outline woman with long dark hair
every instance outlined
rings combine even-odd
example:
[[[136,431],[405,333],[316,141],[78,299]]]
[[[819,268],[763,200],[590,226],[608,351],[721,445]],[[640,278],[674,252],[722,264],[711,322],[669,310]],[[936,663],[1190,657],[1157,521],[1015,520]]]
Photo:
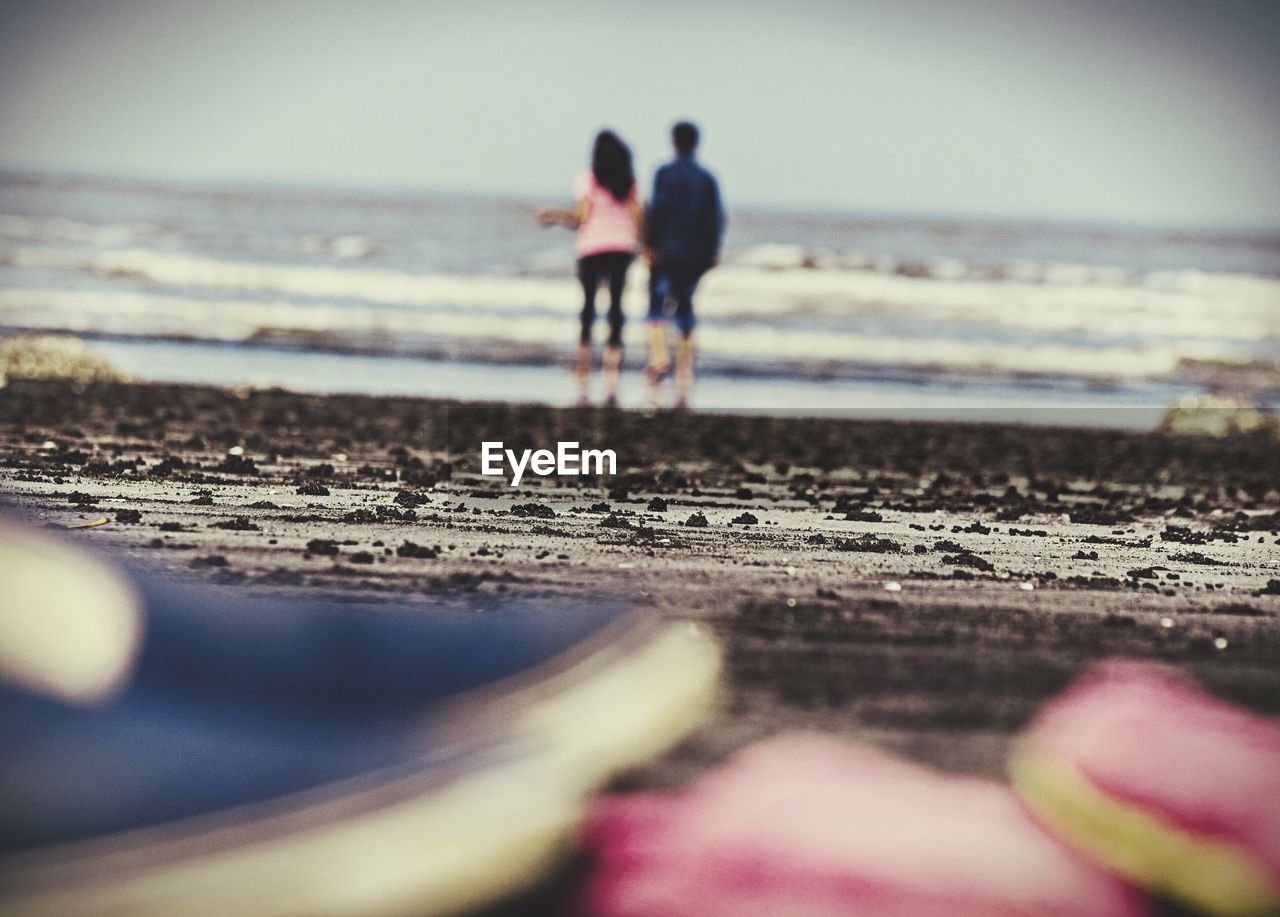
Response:
[[[612,130],[602,130],[595,138],[590,170],[579,175],[574,187],[575,207],[571,210],[550,208],[538,212],[541,225],[560,225],[577,230],[578,274],[584,293],[578,353],[575,371],[585,401],[593,359],[592,330],[596,316],[595,297],[601,283],[607,284],[610,298],[608,315],[609,331],[602,361],[606,404],[616,403],[620,369],[622,361],[623,295],[627,271],[640,247],[644,209],[638,194],[630,149]]]

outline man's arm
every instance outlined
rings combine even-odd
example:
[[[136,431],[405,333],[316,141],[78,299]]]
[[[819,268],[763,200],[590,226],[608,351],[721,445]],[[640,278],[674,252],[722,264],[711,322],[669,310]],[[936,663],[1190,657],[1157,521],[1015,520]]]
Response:
[[[709,266],[715,266],[719,261],[726,224],[726,217],[721,198],[717,180],[708,174],[710,186],[710,205],[712,209],[712,222],[713,232]]]
[[[666,166],[658,169],[654,176],[653,191],[645,222],[645,246],[650,255],[650,259],[652,263],[652,253],[660,249],[664,239],[670,206],[668,184],[666,177]]]

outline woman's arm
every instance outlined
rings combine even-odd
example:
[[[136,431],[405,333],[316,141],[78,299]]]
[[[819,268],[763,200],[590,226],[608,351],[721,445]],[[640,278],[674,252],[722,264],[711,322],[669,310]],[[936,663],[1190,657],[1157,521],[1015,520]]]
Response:
[[[544,227],[558,225],[571,229],[576,229],[587,220],[590,209],[589,201],[585,200],[580,201],[575,209],[555,208],[544,208],[538,211],[536,217],[539,224]]]
[[[644,204],[640,201],[638,197],[631,198],[631,214],[637,233],[637,238],[643,242],[645,240],[646,226],[646,216]]]

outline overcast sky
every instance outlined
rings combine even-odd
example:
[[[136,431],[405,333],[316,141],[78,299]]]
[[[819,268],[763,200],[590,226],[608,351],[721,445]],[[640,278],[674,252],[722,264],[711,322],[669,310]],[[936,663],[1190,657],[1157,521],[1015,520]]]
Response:
[[[694,117],[704,128],[703,160],[719,173],[728,201],[864,211],[1280,226],[1280,3],[1270,0],[792,0],[782,3],[381,2],[162,0],[0,2],[0,166],[211,181],[261,181],[541,194],[566,193],[598,127],[614,126],[632,145],[645,176],[667,155],[667,128],[676,117]]]

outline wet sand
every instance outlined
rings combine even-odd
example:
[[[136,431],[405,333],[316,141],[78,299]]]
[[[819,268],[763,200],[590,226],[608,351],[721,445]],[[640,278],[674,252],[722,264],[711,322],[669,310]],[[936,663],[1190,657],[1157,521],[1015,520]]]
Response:
[[[245,589],[418,599],[424,608],[585,596],[640,604],[661,617],[698,619],[719,634],[727,650],[728,680],[720,716],[671,755],[632,778],[639,785],[677,785],[743,743],[783,728],[813,727],[876,741],[945,767],[998,773],[1007,739],[1037,705],[1092,659],[1122,653],[1176,661],[1222,693],[1255,709],[1280,712],[1280,444],[1265,434],[1221,440],[1007,426],[635,413],[157,386],[14,383],[0,392],[0,480],[12,512],[41,524],[73,524],[106,517],[109,524],[69,534],[162,570]],[[479,473],[479,443],[490,438],[520,448],[569,439],[618,452],[621,468],[613,478],[527,478],[517,491]]]
[[[64,534],[138,562],[233,591],[234,602],[266,593],[418,601],[423,609],[580,600],[635,603],[657,616],[700,621],[718,635],[726,654],[726,685],[719,713],[675,750],[617,780],[618,789],[677,788],[747,743],[782,730],[815,729],[881,745],[944,768],[1000,776],[1011,737],[1043,701],[1095,659],[1124,654],[1173,662],[1225,697],[1264,713],[1280,714],[1280,441],[1265,433],[1218,439],[993,424],[913,423],[626,412],[121,384],[12,383],[0,391],[0,494],[11,513],[43,526],[110,521]],[[513,448],[550,447],[560,438],[617,451],[621,467],[613,478],[527,479],[518,490],[479,474],[480,443],[493,438]],[[571,863],[539,889],[493,914],[570,912],[584,863]]]
[[[871,741],[945,768],[999,775],[1009,738],[1038,706],[1091,661],[1118,654],[1164,659],[1188,670],[1221,695],[1265,713],[1280,713],[1280,445],[1266,433],[1221,439],[959,423],[912,423],[623,412],[141,385],[14,382],[0,392],[0,487],[11,512],[39,524],[69,525],[106,517],[107,524],[66,534],[162,570],[240,590],[417,600],[424,608],[563,601],[567,597],[636,603],[665,618],[697,619],[721,637],[728,663],[723,705],[715,718],[671,753],[620,780],[621,787],[678,787],[747,742],[785,729],[811,728]],[[562,439],[617,451],[621,468],[613,478],[528,478],[517,491],[478,473],[480,442],[501,439],[510,448],[543,447]]]

